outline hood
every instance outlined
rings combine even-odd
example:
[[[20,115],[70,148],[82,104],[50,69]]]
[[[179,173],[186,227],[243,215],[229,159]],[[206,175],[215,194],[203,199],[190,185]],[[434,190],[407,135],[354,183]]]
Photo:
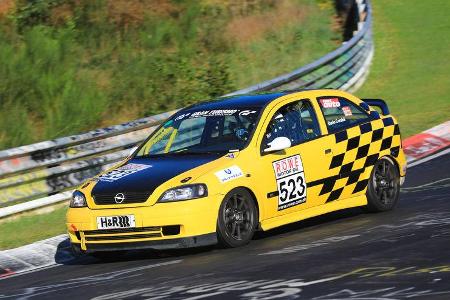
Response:
[[[92,195],[101,194],[111,194],[127,192],[138,193],[146,193],[150,194],[161,184],[180,174],[217,159],[224,155],[222,154],[198,154],[190,155],[187,154],[183,155],[167,155],[159,157],[143,158],[135,158],[130,160],[125,164],[98,177],[98,181],[92,191]]]

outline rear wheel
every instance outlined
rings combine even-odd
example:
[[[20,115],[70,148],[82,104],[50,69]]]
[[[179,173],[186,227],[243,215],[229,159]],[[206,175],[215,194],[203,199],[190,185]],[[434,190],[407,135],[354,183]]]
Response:
[[[248,191],[242,188],[236,188],[228,193],[225,197],[220,207],[219,212],[217,228],[217,233],[220,244],[226,247],[238,247],[246,244],[253,238],[257,223],[257,209],[252,197]]]
[[[400,191],[400,178],[398,169],[394,163],[388,158],[382,158],[376,162],[373,169],[369,180],[367,192],[368,205],[367,206],[368,210],[374,212],[387,211],[393,209],[398,202]]]

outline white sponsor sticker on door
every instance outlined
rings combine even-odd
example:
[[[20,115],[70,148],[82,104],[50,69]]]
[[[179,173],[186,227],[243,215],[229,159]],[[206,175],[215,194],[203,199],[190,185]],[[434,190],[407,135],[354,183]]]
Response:
[[[222,184],[223,183],[228,182],[228,181],[236,179],[243,176],[243,172],[242,171],[238,166],[234,165],[226,169],[219,171],[215,173],[216,176]]]
[[[273,167],[277,183],[278,197],[278,211],[306,202],[306,185],[302,161],[300,155],[295,155],[273,162]]]

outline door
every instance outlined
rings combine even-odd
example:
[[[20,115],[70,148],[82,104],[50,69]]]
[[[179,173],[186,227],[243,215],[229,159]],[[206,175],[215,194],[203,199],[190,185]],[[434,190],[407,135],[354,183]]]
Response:
[[[325,161],[327,156],[332,156],[324,151],[326,146],[323,141],[320,128],[314,107],[308,99],[285,102],[272,109],[264,123],[261,133],[258,137],[259,159],[259,170],[255,174],[257,182],[261,183],[260,188],[266,196],[264,208],[266,217],[270,218],[298,211],[318,205],[317,193],[308,189],[308,183],[315,181],[328,175],[322,170],[328,170],[328,166]],[[273,140],[279,137],[284,137],[290,139],[291,147],[280,151],[270,152],[264,151]]]
[[[368,114],[351,101],[342,97],[332,96],[318,97],[317,102],[320,108],[319,118],[323,118],[326,125],[328,134],[322,138],[327,148],[331,150],[332,155],[325,157],[324,174],[328,174],[323,178],[309,183],[310,190],[317,194],[317,200],[319,204],[323,204],[360,195],[367,184],[367,180],[364,177],[363,173],[368,165],[370,165],[375,156],[370,155],[369,150],[371,139],[369,138],[371,129],[370,118]]]

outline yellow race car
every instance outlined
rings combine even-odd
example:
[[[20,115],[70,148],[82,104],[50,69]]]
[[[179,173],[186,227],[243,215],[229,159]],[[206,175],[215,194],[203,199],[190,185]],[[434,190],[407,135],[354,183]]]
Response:
[[[334,211],[352,207],[363,206],[372,211],[384,211],[392,209],[398,201],[400,188],[406,172],[406,161],[402,148],[399,127],[383,100],[361,100],[348,93],[336,90],[307,90],[303,91],[234,96],[197,104],[180,110],[157,129],[125,160],[113,168],[86,182],[74,192],[67,215],[67,228],[73,248],[84,253],[145,248],[162,249],[210,245],[218,242],[227,247],[236,247],[249,243],[256,230],[267,230],[286,224]]]

